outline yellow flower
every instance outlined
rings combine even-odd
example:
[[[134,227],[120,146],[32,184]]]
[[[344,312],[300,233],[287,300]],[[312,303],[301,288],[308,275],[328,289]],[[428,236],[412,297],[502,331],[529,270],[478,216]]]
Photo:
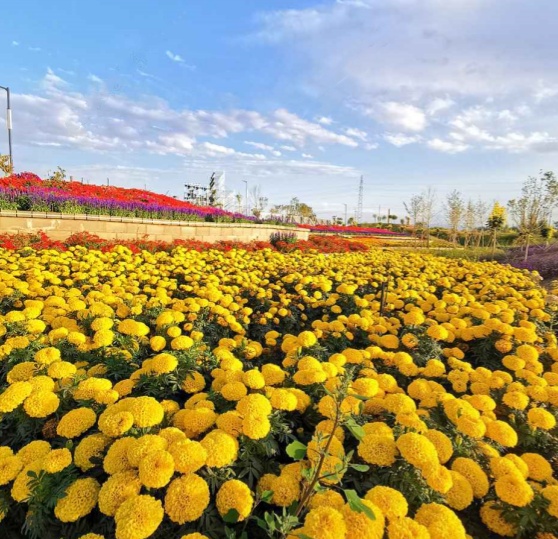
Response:
[[[547,508],[548,513],[553,517],[558,518],[558,485],[550,485],[543,488],[541,492],[544,498],[550,501],[550,505]]]
[[[398,452],[396,444],[392,437],[384,435],[369,434],[364,436],[360,442],[357,449],[358,455],[367,463],[379,466],[391,466],[395,461]]]
[[[90,408],[84,408],[72,409],[63,416],[57,426],[57,434],[65,438],[75,438],[81,435],[96,423],[97,417],[94,411]]]
[[[49,473],[57,473],[68,467],[72,462],[72,455],[68,448],[62,448],[50,451],[45,457],[42,465],[44,470]],[[1,467],[1,460],[0,465]]]
[[[330,507],[319,507],[311,510],[306,516],[304,525],[302,530],[304,534],[315,539],[344,539],[346,536],[347,528],[342,513]]]
[[[207,452],[206,466],[220,468],[231,464],[236,461],[238,453],[238,442],[234,437],[219,429],[215,429],[208,434],[201,440],[201,444]]]
[[[182,384],[182,389],[187,393],[196,393],[201,391],[205,388],[206,382],[203,376],[199,373],[195,371],[190,371],[186,376]]]
[[[12,411],[25,401],[26,398],[30,395],[33,390],[33,386],[27,381],[16,381],[6,388],[0,395],[0,413],[8,413]]]
[[[468,480],[464,476],[457,472],[452,470],[450,472],[452,480],[452,486],[449,491],[445,494],[445,498],[449,506],[453,509],[460,511],[468,507],[473,501],[474,496],[472,487]]]
[[[410,518],[405,517],[391,520],[387,526],[388,536],[389,539],[430,539],[430,535],[426,527]]]
[[[278,477],[274,476],[273,475],[268,488],[263,490],[269,490],[273,492],[271,503],[281,507],[288,507],[295,501],[299,500],[301,494],[300,479],[287,474],[283,474]]]
[[[435,503],[421,505],[415,516],[415,520],[420,524],[424,525],[428,529],[431,539],[446,539],[450,537],[457,539],[466,539],[466,533],[462,523],[452,510],[442,505]]]
[[[439,460],[441,464],[445,464],[451,457],[453,453],[453,446],[452,442],[449,437],[442,432],[437,430],[431,429],[424,433],[424,436],[430,440],[433,444],[437,452]]]
[[[231,401],[238,401],[247,395],[247,389],[245,385],[240,381],[236,382],[234,381],[226,384],[221,388],[221,394],[226,400]]]
[[[54,362],[59,361],[61,358],[60,350],[56,348],[52,347],[48,347],[40,350],[36,352],[34,358],[37,363],[44,365],[49,365]]]
[[[57,501],[54,511],[55,516],[62,522],[73,522],[89,514],[97,504],[100,487],[99,483],[93,478],[78,479],[67,488],[65,492],[65,496]]]
[[[170,453],[164,450],[158,450],[149,453],[139,462],[139,477],[142,484],[148,488],[161,488],[168,484],[175,470],[173,457]]]
[[[151,535],[156,531],[163,519],[164,515],[164,511],[160,501],[148,495],[138,495],[136,496],[131,496],[124,501],[117,510],[114,518],[116,523],[116,539],[145,539]]]
[[[347,531],[346,535],[346,539],[382,539],[384,533],[385,519],[381,509],[365,498],[361,503],[373,512],[375,518],[372,520],[363,512],[357,512],[352,510],[348,503],[344,505],[341,512],[345,522]]]
[[[528,477],[533,479],[536,481],[548,481],[552,477],[553,473],[551,465],[545,458],[538,454],[534,453],[525,453],[520,457],[528,466]]]
[[[515,447],[518,442],[518,436],[515,430],[508,424],[502,421],[496,420],[498,421],[492,421],[487,425],[486,432],[486,436],[506,447]]]
[[[249,488],[244,482],[233,479],[225,482],[218,491],[216,498],[216,505],[221,516],[225,516],[232,509],[238,513],[238,521],[243,521],[251,512],[254,500]]]
[[[102,485],[99,493],[98,500],[99,510],[104,514],[108,516],[114,516],[121,504],[129,498],[133,496],[137,496],[140,492],[142,485],[135,470],[130,470],[116,473],[109,477]]]
[[[128,470],[133,466],[128,458],[128,454],[130,450],[138,440],[130,437],[126,437],[115,440],[109,448],[103,461],[103,469],[110,475]],[[134,464],[139,466],[139,463]]]
[[[46,390],[40,390],[31,394],[24,402],[23,407],[25,411],[30,417],[37,418],[43,418],[55,412],[58,408],[60,403],[60,399],[54,392]]]
[[[505,474],[497,479],[494,485],[497,496],[503,501],[512,505],[519,507],[523,507],[529,504],[534,499],[534,492],[530,485],[518,474]]]
[[[556,418],[551,413],[546,410],[542,408],[531,408],[527,415],[529,425],[533,428],[537,428],[545,430],[549,430],[553,429],[556,425]]]
[[[478,463],[471,459],[463,457],[459,457],[452,463],[451,470],[457,472],[467,479],[467,480],[471,485],[475,498],[483,498],[488,492],[489,488],[489,482],[486,474],[479,465]]]
[[[271,414],[272,408],[270,401],[265,396],[255,393],[246,396],[239,401],[236,406],[236,410],[243,416],[253,415],[256,416],[267,416]]]
[[[103,434],[94,434],[86,437],[80,441],[75,450],[74,455],[74,464],[83,471],[87,471],[95,466],[91,461],[91,459],[100,457],[105,447],[109,444],[111,439]]]
[[[491,531],[505,537],[513,537],[516,535],[517,531],[516,527],[504,519],[500,510],[494,508],[495,502],[493,501],[489,501],[482,506],[480,510],[480,516],[482,521],[487,527]]]
[[[200,518],[210,501],[210,497],[209,488],[205,480],[195,474],[186,474],[179,478],[173,480],[168,487],[166,493],[164,502],[165,512],[173,522],[180,524],[194,521]]]
[[[134,418],[134,426],[142,428],[152,427],[162,422],[164,418],[164,409],[158,401],[152,397],[146,396],[141,396],[130,400],[128,411],[130,411]]]
[[[205,465],[207,458],[207,453],[203,446],[198,442],[186,439],[182,440],[178,440],[170,444],[168,451],[174,460],[174,464],[176,471],[185,474],[195,472]]]
[[[0,458],[0,486],[6,485],[15,479],[18,475],[22,469],[24,465],[23,461],[19,456],[10,455]]]
[[[421,469],[434,466],[435,468],[439,463],[438,455],[434,445],[429,439],[422,435],[416,433],[408,432],[399,437],[396,443],[397,448],[405,460],[411,464]]]
[[[406,499],[399,491],[389,487],[383,486],[377,486],[370,489],[364,497],[376,506],[377,506],[388,519],[391,520],[406,516],[408,511],[408,505]]]
[[[297,340],[299,346],[308,348],[313,346],[317,343],[317,339],[315,333],[308,331],[303,331],[298,335]]]

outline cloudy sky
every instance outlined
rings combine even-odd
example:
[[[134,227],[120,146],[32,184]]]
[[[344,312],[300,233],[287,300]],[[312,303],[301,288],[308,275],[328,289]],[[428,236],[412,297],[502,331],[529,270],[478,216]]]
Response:
[[[73,175],[93,182],[142,187],[181,196],[184,182],[206,183],[212,171],[225,170],[228,188],[243,191],[245,179],[275,203],[285,203],[294,195],[313,206],[320,217],[343,214],[346,203],[350,216],[357,203],[359,176],[364,175],[364,218],[381,209],[404,216],[403,201],[431,185],[440,198],[455,188],[466,197],[505,201],[517,195],[524,178],[558,166],[558,64],[556,26],[558,3],[554,0],[263,0],[98,0],[94,2],[21,0],[3,11],[0,41],[0,85],[12,87],[15,168],[44,174],[60,165]],[[6,153],[5,123],[0,118],[0,152]]]

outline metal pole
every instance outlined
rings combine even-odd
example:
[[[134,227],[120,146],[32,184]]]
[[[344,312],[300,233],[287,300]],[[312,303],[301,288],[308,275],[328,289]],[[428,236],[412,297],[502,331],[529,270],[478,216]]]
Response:
[[[10,160],[10,165],[13,170],[13,164],[12,141],[12,119],[10,101],[10,91],[9,87],[0,86],[0,89],[6,90],[7,96],[7,110],[6,121],[8,132],[9,158]]]
[[[347,225],[347,204],[345,204],[347,203],[343,204],[345,208],[345,218],[344,223],[346,227]]]

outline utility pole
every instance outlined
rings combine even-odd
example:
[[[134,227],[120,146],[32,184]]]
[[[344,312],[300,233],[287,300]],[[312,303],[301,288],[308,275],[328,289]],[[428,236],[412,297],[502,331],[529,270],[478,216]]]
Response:
[[[362,221],[363,207],[363,194],[364,182],[362,174],[361,176],[359,186],[358,197],[358,201],[357,208],[355,214],[355,220],[358,224]]]
[[[0,89],[6,90],[7,98],[7,103],[6,122],[8,133],[8,137],[9,155],[10,165],[13,170],[13,164],[12,141],[12,119],[10,101],[10,91],[9,87],[0,86]]]
[[[345,212],[344,225],[347,226],[347,204],[345,204],[347,203],[343,204],[345,209]]]

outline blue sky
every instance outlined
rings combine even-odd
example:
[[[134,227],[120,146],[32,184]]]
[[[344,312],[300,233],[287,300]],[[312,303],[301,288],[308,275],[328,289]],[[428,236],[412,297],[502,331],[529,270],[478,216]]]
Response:
[[[21,0],[4,10],[0,49],[0,85],[10,85],[13,95],[14,157],[16,168],[44,174],[60,165],[75,177],[125,186],[145,186],[156,191],[182,195],[184,182],[206,183],[212,171],[225,170],[227,188],[244,192],[244,179],[275,203],[286,203],[293,195],[313,206],[320,218],[343,214],[346,203],[350,216],[356,205],[359,177],[365,175],[364,218],[369,218],[380,208],[404,216],[403,201],[431,186],[437,190],[440,220],[444,195],[456,188],[467,198],[505,201],[517,195],[525,177],[555,167],[558,154],[558,39],[555,32],[558,4],[551,0],[297,0],[131,0],[86,2]],[[0,151],[6,152],[5,126],[0,122]]]

